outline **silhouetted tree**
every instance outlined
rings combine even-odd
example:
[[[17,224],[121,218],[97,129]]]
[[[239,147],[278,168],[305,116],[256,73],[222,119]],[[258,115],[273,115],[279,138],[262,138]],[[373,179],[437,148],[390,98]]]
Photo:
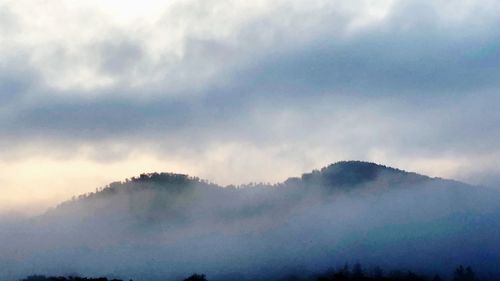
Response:
[[[56,276],[58,277],[51,276],[53,277],[47,277],[43,275],[32,275],[20,281],[108,281],[107,277],[91,278],[74,277],[72,276],[68,277]],[[112,280],[108,280],[110,281],[122,281],[123,280],[113,279]]]
[[[373,270],[373,275],[374,279],[381,280],[383,279],[384,275],[384,273],[381,267],[377,266],[375,266]]]
[[[472,270],[470,266],[464,268],[461,264],[455,271],[453,275],[453,281],[474,281],[476,280],[474,271]]]
[[[342,272],[345,276],[350,277],[350,272],[349,265],[346,263],[342,269]]]
[[[442,281],[442,279],[439,274],[436,274],[432,280],[433,281]]]
[[[262,280],[296,281],[305,280],[328,281],[431,281],[442,281],[442,278],[437,274],[432,278],[427,278],[423,275],[418,274],[411,271],[392,271],[388,274],[384,275],[384,271],[379,266],[373,267],[373,274],[367,274],[366,276],[361,265],[358,261],[350,271],[348,264],[336,269],[331,269],[316,277],[315,279],[308,278],[304,279],[301,277],[294,275],[284,275],[281,279],[263,278]],[[43,275],[33,275],[21,280],[22,281],[123,281],[121,280],[113,279],[111,280],[105,277],[95,278],[73,277],[47,277]],[[459,266],[453,273],[452,281],[478,281],[473,270],[469,267]],[[205,275],[195,273],[182,281],[207,281]],[[484,279],[488,281],[498,280],[500,279],[491,278],[493,279]]]
[[[350,276],[350,272],[348,264],[346,264],[336,272],[335,273],[333,277],[333,280],[343,281],[344,280],[349,280]]]
[[[414,273],[415,272],[408,271],[406,277],[402,280],[413,281],[425,281],[425,278]]]
[[[183,280],[186,281],[207,281],[207,280],[204,274],[194,274],[189,277]]]
[[[356,262],[353,267],[352,274],[352,279],[355,280],[363,280],[364,278],[364,273],[361,264],[358,262]]]

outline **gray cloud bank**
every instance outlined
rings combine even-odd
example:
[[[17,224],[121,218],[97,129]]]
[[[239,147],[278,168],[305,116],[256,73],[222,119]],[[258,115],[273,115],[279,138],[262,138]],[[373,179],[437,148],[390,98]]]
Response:
[[[6,7],[0,15],[1,37],[9,42],[2,48],[0,71],[0,136],[3,151],[15,151],[26,144],[37,144],[59,150],[85,144],[94,147],[98,154],[105,154],[107,143],[120,143],[131,149],[142,146],[152,147],[160,155],[174,150],[205,151],[223,143],[249,143],[258,147],[271,147],[285,144],[295,147],[294,151],[306,155],[311,148],[326,150],[333,147],[351,158],[368,158],[374,151],[382,150],[393,159],[434,158],[470,159],[470,167],[485,169],[498,164],[500,136],[496,128],[500,119],[498,88],[500,74],[499,5],[494,1],[449,4],[443,1],[394,1],[381,17],[376,17],[364,25],[358,22],[370,19],[369,12],[356,12],[366,6],[364,2],[329,4],[318,0],[309,6],[300,2],[271,6],[230,26],[227,31],[217,24],[228,15],[212,10],[229,4],[223,1],[211,1],[206,4],[178,4],[167,10],[153,26],[166,33],[156,33],[142,26],[109,27],[102,32],[95,27],[93,17],[88,26],[94,36],[75,47],[64,40],[49,42],[48,46],[20,44],[14,31],[31,32],[30,27]],[[80,68],[103,80],[104,85],[92,86],[96,79],[74,84],[67,82],[78,77]],[[152,49],[151,43],[164,40],[174,42],[163,48]],[[469,176],[477,182],[491,182],[491,176],[484,180],[474,171]]]

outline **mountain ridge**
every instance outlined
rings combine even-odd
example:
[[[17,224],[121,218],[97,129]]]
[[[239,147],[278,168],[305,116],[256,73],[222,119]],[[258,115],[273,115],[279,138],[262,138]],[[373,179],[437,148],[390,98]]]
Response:
[[[164,280],[162,276],[175,277],[195,268],[214,276],[240,272],[256,278],[262,270],[280,274],[280,268],[293,266],[308,268],[312,271],[322,270],[336,261],[384,262],[385,267],[394,264],[405,267],[449,270],[449,265],[468,264],[482,270],[495,269],[495,262],[500,260],[498,233],[500,226],[500,193],[457,182],[433,178],[373,163],[358,161],[343,161],[274,185],[250,185],[242,187],[225,187],[183,174],[167,173],[142,174],[122,182],[114,182],[98,191],[64,203],[40,216],[21,222],[0,234],[7,242],[0,245],[0,258],[10,261],[10,256],[1,257],[2,253],[14,253],[22,263],[11,261],[19,267],[12,274],[20,276],[31,270],[30,264],[37,264],[38,273],[65,274],[52,269],[53,264],[69,272],[77,270],[83,274],[107,274],[111,272],[122,272],[126,276],[148,276],[145,280]],[[490,256],[487,262],[482,258],[486,255]]]
[[[337,162],[301,175],[300,177],[291,177],[282,182],[274,184],[268,184],[260,183],[256,184],[230,185],[222,186],[197,177],[184,174],[165,172],[142,173],[137,177],[133,177],[124,181],[115,181],[93,192],[83,194],[61,203],[46,212],[49,213],[77,206],[91,210],[105,210],[110,208],[105,203],[99,205],[98,201],[115,199],[115,201],[122,201],[122,205],[132,206],[150,204],[146,208],[152,213],[182,213],[187,206],[198,204],[203,201],[217,200],[224,197],[228,201],[249,201],[253,197],[257,197],[262,201],[277,200],[278,203],[274,202],[266,205],[281,204],[287,205],[311,196],[321,197],[327,200],[336,194],[387,192],[391,190],[411,188],[413,186],[423,186],[428,185],[443,186],[451,184],[455,186],[470,187],[470,185],[456,181],[430,177],[371,162],[351,160]],[[184,206],[178,202],[183,202]]]

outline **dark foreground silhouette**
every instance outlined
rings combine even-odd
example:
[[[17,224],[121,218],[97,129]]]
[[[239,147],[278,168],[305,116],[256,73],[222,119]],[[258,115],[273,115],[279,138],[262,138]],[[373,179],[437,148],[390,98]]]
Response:
[[[262,279],[265,280],[290,281],[374,281],[442,281],[446,280],[438,274],[431,276],[410,271],[392,271],[386,275],[381,267],[376,267],[369,271],[365,271],[359,262],[351,268],[347,265],[336,270],[330,270],[322,274],[302,278],[293,275],[287,277]],[[48,277],[41,275],[32,275],[20,281],[124,281],[120,279],[109,279],[105,277],[94,278],[72,277]],[[493,281],[497,279],[481,278],[477,277],[475,272],[469,267],[459,266],[454,271],[450,280],[453,281]],[[182,281],[209,281],[204,274],[193,274]]]

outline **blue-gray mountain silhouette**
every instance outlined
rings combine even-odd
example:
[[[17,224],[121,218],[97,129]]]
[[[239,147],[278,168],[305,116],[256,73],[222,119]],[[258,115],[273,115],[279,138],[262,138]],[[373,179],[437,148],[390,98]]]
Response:
[[[455,181],[429,177],[373,163],[357,161],[344,161],[274,184],[253,184],[225,187],[187,175],[171,173],[148,173],[120,182],[114,182],[94,192],[81,195],[11,229],[3,227],[0,232],[0,260],[10,267],[3,270],[0,262],[0,280],[20,278],[33,272],[50,275],[61,275],[78,271],[85,276],[112,276],[116,272],[123,273],[123,277],[146,280],[178,279],[194,272],[202,272],[219,280],[225,276],[247,276],[248,280],[259,279],[259,274],[265,272],[267,276],[293,272],[292,268],[302,268],[306,271],[322,271],[332,264],[358,260],[364,264],[377,264],[385,268],[407,268],[420,272],[424,269],[433,274],[450,272],[460,264],[470,265],[479,271],[500,276],[500,269],[496,266],[500,261],[500,196],[498,191],[484,187],[473,186]],[[12,261],[1,253],[16,253]],[[20,251],[29,245],[30,251]]]
[[[184,174],[168,173],[156,173],[142,174],[137,177],[133,177],[122,182],[114,182],[94,193],[90,193],[82,195],[75,199],[89,199],[109,197],[115,194],[131,192],[138,192],[147,190],[167,192],[172,196],[191,191],[196,188],[198,189],[203,188],[212,192],[230,194],[236,189],[244,193],[246,188],[270,188],[274,191],[286,193],[288,189],[299,188],[304,188],[303,192],[308,193],[307,188],[323,188],[327,190],[348,191],[353,188],[366,187],[371,183],[376,183],[380,185],[394,188],[403,186],[408,187],[415,185],[433,181],[437,183],[445,180],[425,176],[369,162],[355,161],[343,161],[330,165],[319,170],[315,170],[309,173],[305,173],[300,177],[292,177],[281,183],[271,185],[262,183],[242,185],[237,187],[233,186],[228,186],[224,189],[220,186],[198,178],[189,176]],[[74,200],[62,204],[63,206],[69,204]],[[459,185],[465,185],[465,184],[454,182]]]

